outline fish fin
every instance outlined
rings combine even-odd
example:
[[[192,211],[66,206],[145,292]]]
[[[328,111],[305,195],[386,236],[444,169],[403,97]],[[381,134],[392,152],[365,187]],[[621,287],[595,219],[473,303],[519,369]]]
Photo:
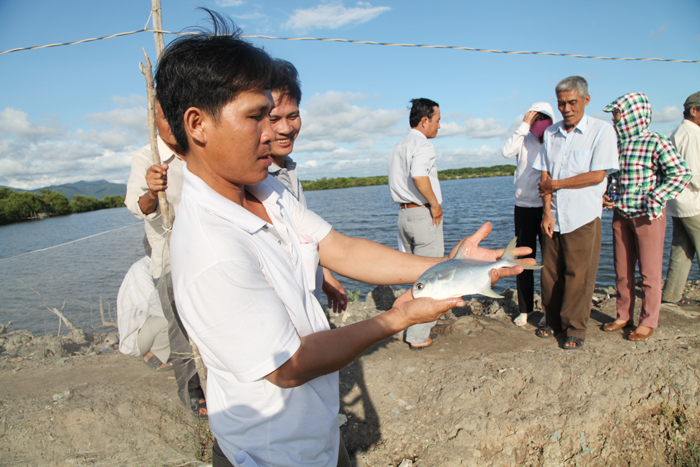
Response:
[[[454,268],[437,275],[437,279],[442,280],[448,281],[453,279],[455,275],[456,271],[456,268]]]
[[[516,236],[509,242],[501,259],[506,260],[514,260],[516,256],[512,253],[515,248],[517,243],[517,236]]]
[[[489,286],[487,289],[480,292],[478,292],[482,295],[494,298],[499,298],[497,299],[504,298],[502,295],[499,295],[493,291]]]
[[[524,260],[514,259],[515,260],[511,260],[516,264],[521,266],[526,270],[538,270],[542,268],[544,266],[540,265],[533,265],[525,262]]]
[[[517,237],[514,237],[509,243],[501,259],[505,259],[523,267],[526,270],[537,270],[543,267],[540,265],[531,265],[524,261],[519,259],[515,259],[515,256],[513,255],[513,251],[516,246],[517,242]]]
[[[462,260],[468,258],[464,253],[462,249],[463,244],[466,240],[465,236],[459,243],[457,247],[457,252],[455,255],[454,259],[458,259]]]

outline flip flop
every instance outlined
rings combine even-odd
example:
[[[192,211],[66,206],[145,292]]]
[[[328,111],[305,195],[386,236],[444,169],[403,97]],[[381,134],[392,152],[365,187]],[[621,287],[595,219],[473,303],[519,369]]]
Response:
[[[695,307],[700,306],[700,301],[692,299],[690,299],[686,297],[683,297],[675,304],[681,307]]]
[[[542,326],[540,326],[535,332],[537,336],[538,337],[542,338],[546,338],[553,337],[554,333],[552,328],[546,325]]]
[[[206,414],[201,415],[199,412],[200,409],[207,409],[205,398],[195,397],[190,397],[190,406],[192,413],[194,417],[203,420],[208,420],[208,415]]]
[[[158,357],[154,355],[148,360],[143,362],[148,366],[148,367],[155,371],[166,371],[174,369],[172,364],[164,367],[162,367],[163,363],[157,358]]]

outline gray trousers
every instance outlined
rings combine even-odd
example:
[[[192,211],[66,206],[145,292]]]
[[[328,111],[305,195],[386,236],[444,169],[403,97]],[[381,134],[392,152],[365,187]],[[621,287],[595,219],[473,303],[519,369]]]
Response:
[[[429,207],[419,207],[399,209],[398,226],[400,236],[406,252],[427,257],[444,257],[443,222],[436,227],[432,222],[432,217]],[[428,340],[430,336],[430,330],[437,322],[433,322],[414,325],[406,329],[405,341],[411,344],[419,344]]]
[[[168,323],[165,318],[156,316],[149,316],[142,326],[137,335],[137,346],[142,357],[150,351],[163,363],[168,362],[170,355],[170,349],[168,333]]]
[[[200,388],[200,383],[188,337],[177,311],[174,298],[171,274],[169,272],[163,274],[157,282],[157,287],[164,315],[168,322],[168,335],[170,344],[171,358],[178,388],[178,395],[185,406],[191,408],[191,394],[197,391],[196,399],[204,398]]]
[[[663,289],[662,297],[662,301],[675,303],[681,300],[693,259],[700,245],[700,215],[688,217],[672,217],[673,229],[671,252],[667,273],[666,282]]]

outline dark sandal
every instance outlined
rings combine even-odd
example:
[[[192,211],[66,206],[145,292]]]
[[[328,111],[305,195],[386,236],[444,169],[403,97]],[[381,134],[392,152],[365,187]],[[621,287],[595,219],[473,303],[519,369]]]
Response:
[[[566,350],[577,350],[583,348],[584,346],[585,339],[574,337],[572,336],[568,336],[565,341],[563,348]],[[571,346],[565,344],[570,344],[572,343],[576,345]]]
[[[681,307],[695,307],[700,306],[700,301],[695,300],[687,298],[688,297],[683,297],[675,304]]]
[[[553,337],[554,335],[553,329],[546,325],[538,328],[535,332],[536,336],[542,338],[546,338]]]
[[[200,414],[200,409],[207,409],[205,398],[195,397],[190,397],[190,406],[192,413],[194,417],[203,420],[208,420],[208,414]]]

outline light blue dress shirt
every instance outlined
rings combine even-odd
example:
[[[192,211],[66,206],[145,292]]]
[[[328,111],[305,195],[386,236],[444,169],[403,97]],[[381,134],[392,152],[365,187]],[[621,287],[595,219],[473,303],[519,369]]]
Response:
[[[594,171],[606,170],[606,177],[601,183],[578,189],[559,189],[552,194],[551,210],[555,222],[554,231],[564,234],[569,233],[602,216],[602,199],[607,183],[607,175],[619,170],[617,135],[612,125],[602,120],[585,115],[576,127],[567,133],[562,121],[551,126],[544,132],[544,143],[541,151],[533,164],[534,169],[549,172],[553,180],[559,180]]]

